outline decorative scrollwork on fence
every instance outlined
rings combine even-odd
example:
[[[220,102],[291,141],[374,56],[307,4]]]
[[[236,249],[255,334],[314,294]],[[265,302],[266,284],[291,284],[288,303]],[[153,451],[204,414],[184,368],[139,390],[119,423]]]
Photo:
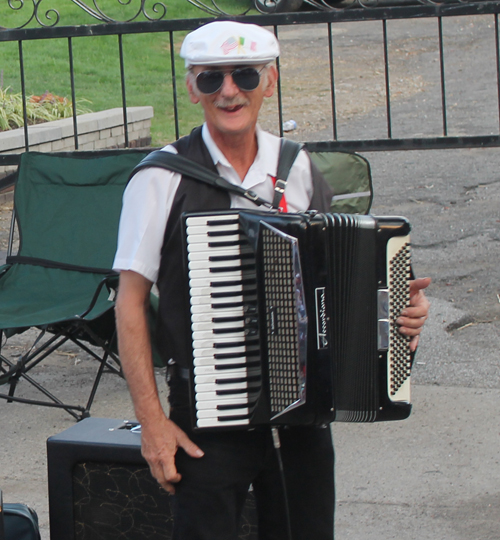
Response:
[[[242,16],[247,14],[253,7],[262,13],[280,13],[297,11],[303,3],[314,10],[329,11],[338,11],[352,9],[368,9],[382,7],[396,7],[426,5],[448,5],[487,2],[493,0],[234,0],[224,3],[230,6],[230,10],[224,9],[219,4],[219,0],[185,0],[189,3],[212,16]],[[104,0],[70,0],[85,13],[94,19],[102,23],[126,23],[138,20],[157,21],[164,19],[167,13],[167,6],[161,0],[113,0],[126,11],[132,12],[131,16],[119,19],[111,17],[99,5]],[[61,18],[59,13],[55,8],[46,7],[49,0],[6,0],[11,10],[28,15],[24,23],[14,28],[20,29],[37,24],[43,27],[52,27],[57,25]]]
[[[212,15],[217,16],[224,15],[239,16],[246,15],[252,7],[251,2],[249,7],[242,12],[234,13],[226,11],[217,4],[215,0],[210,0],[211,5],[200,0],[186,0],[191,4],[201,10]],[[237,2],[234,3],[237,4]]]
[[[44,14],[42,9],[40,9],[40,5],[43,0],[32,0],[33,6],[32,12],[28,14],[28,19],[21,25],[16,28],[23,28],[28,25],[33,21],[36,21],[39,25],[48,27],[57,25],[60,19],[59,14],[55,9],[48,9]],[[22,10],[25,8],[25,0],[8,0],[8,6],[14,11],[18,11],[24,14],[28,12]]]
[[[166,15],[167,9],[163,3],[159,2],[154,3],[151,9],[157,15],[153,17],[149,14],[146,8],[146,0],[140,0],[140,6],[134,15],[129,18],[120,20],[114,19],[105,14],[103,10],[99,6],[97,0],[93,0],[93,8],[81,0],[72,0],[72,2],[80,7],[80,8],[93,17],[103,22],[131,22],[142,16],[151,21],[160,20]],[[121,5],[126,6],[133,4],[133,0],[117,0]]]
[[[163,20],[167,12],[167,8],[165,4],[159,1],[153,0],[116,0],[122,7],[130,6],[131,10],[135,4],[140,3],[131,16],[123,19],[119,19],[113,18],[106,14],[99,4],[98,0],[87,1],[79,0],[70,0],[84,12],[89,15],[94,19],[103,23],[132,22],[142,17],[149,21]],[[14,27],[18,29],[26,27],[34,22],[40,26],[45,27],[54,27],[60,22],[61,18],[59,13],[55,8],[45,7],[49,4],[44,0],[32,0],[29,2],[26,0],[8,0],[8,5],[11,10],[16,11],[23,15],[27,14],[27,18],[22,24]]]
[[[403,7],[424,5],[432,5],[434,6],[445,5],[478,3],[482,0],[303,0],[303,3],[317,10],[326,11],[338,11],[350,9],[367,9],[387,7]],[[300,0],[254,0],[256,8],[263,13],[282,13],[288,11],[294,11],[298,9],[302,3]],[[198,0],[187,0],[193,2]],[[492,0],[483,0],[487,2]]]

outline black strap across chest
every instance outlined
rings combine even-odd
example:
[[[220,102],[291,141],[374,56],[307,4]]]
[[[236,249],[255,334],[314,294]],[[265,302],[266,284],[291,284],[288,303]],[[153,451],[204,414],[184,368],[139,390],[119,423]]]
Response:
[[[272,203],[261,198],[253,190],[247,190],[239,186],[232,184],[222,177],[216,174],[202,165],[191,160],[181,155],[161,150],[154,151],[147,156],[133,169],[131,177],[140,170],[149,167],[160,167],[194,179],[209,185],[237,195],[251,201],[256,205],[271,208],[278,208],[285,190],[288,176],[291,168],[302,146],[301,144],[281,138],[281,145],[274,196]]]

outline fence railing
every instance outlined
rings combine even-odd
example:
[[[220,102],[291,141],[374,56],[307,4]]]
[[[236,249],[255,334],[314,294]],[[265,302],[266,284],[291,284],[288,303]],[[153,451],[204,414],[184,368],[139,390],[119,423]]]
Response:
[[[245,16],[234,19],[267,26],[282,40],[282,55],[278,62],[280,81],[276,98],[268,115],[266,127],[283,136],[283,122],[292,112],[303,115],[299,128],[305,124],[310,109],[314,108],[322,120],[307,129],[299,129],[288,136],[300,140],[306,132],[309,147],[315,150],[331,150],[335,149],[363,151],[462,148],[500,146],[500,66],[498,14],[500,10],[500,1],[470,3],[415,5]],[[184,84],[183,75],[176,72],[176,44],[181,40],[179,34],[196,28],[213,18],[184,20],[156,20],[71,26],[46,26],[0,30],[0,59],[3,45],[10,42],[16,43],[19,66],[19,84],[25,101],[27,93],[25,43],[37,40],[65,40],[67,49],[68,76],[73,104],[78,98],[75,80],[73,43],[76,38],[94,39],[101,36],[114,36],[120,69],[119,92],[125,130],[127,135],[127,65],[123,42],[129,36],[135,34],[160,33],[168,35],[169,51],[157,60],[169,73],[175,138],[183,135],[179,115],[179,86]],[[17,155],[1,155],[1,165],[16,164]],[[78,121],[74,112],[73,120],[75,148],[78,149]],[[25,151],[30,149],[29,132],[25,110]],[[320,85],[307,85],[317,78],[322,79]],[[463,51],[477,56],[460,57]],[[365,81],[369,88],[360,88]],[[130,145],[126,134],[125,147]],[[375,87],[375,97],[369,97]],[[368,101],[367,106],[356,105]]]

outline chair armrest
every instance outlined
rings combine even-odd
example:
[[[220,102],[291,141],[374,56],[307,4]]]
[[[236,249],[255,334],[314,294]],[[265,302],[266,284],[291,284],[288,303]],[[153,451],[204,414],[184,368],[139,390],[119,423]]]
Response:
[[[112,272],[107,276],[103,278],[99,284],[89,305],[85,311],[77,317],[82,319],[86,317],[90,313],[94,307],[105,284],[110,292],[116,292],[118,281],[119,273]]]

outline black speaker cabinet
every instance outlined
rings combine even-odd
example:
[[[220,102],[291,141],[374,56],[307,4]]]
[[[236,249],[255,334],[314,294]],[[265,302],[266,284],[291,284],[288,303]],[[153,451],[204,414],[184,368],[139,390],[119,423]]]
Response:
[[[87,418],[63,432],[48,439],[47,444],[50,528],[50,540],[167,540],[171,538],[173,518],[170,495],[162,489],[152,477],[140,450],[140,434],[133,430],[134,424],[118,420],[98,418]],[[257,540],[255,504],[250,491],[243,514],[239,539],[244,540]]]

